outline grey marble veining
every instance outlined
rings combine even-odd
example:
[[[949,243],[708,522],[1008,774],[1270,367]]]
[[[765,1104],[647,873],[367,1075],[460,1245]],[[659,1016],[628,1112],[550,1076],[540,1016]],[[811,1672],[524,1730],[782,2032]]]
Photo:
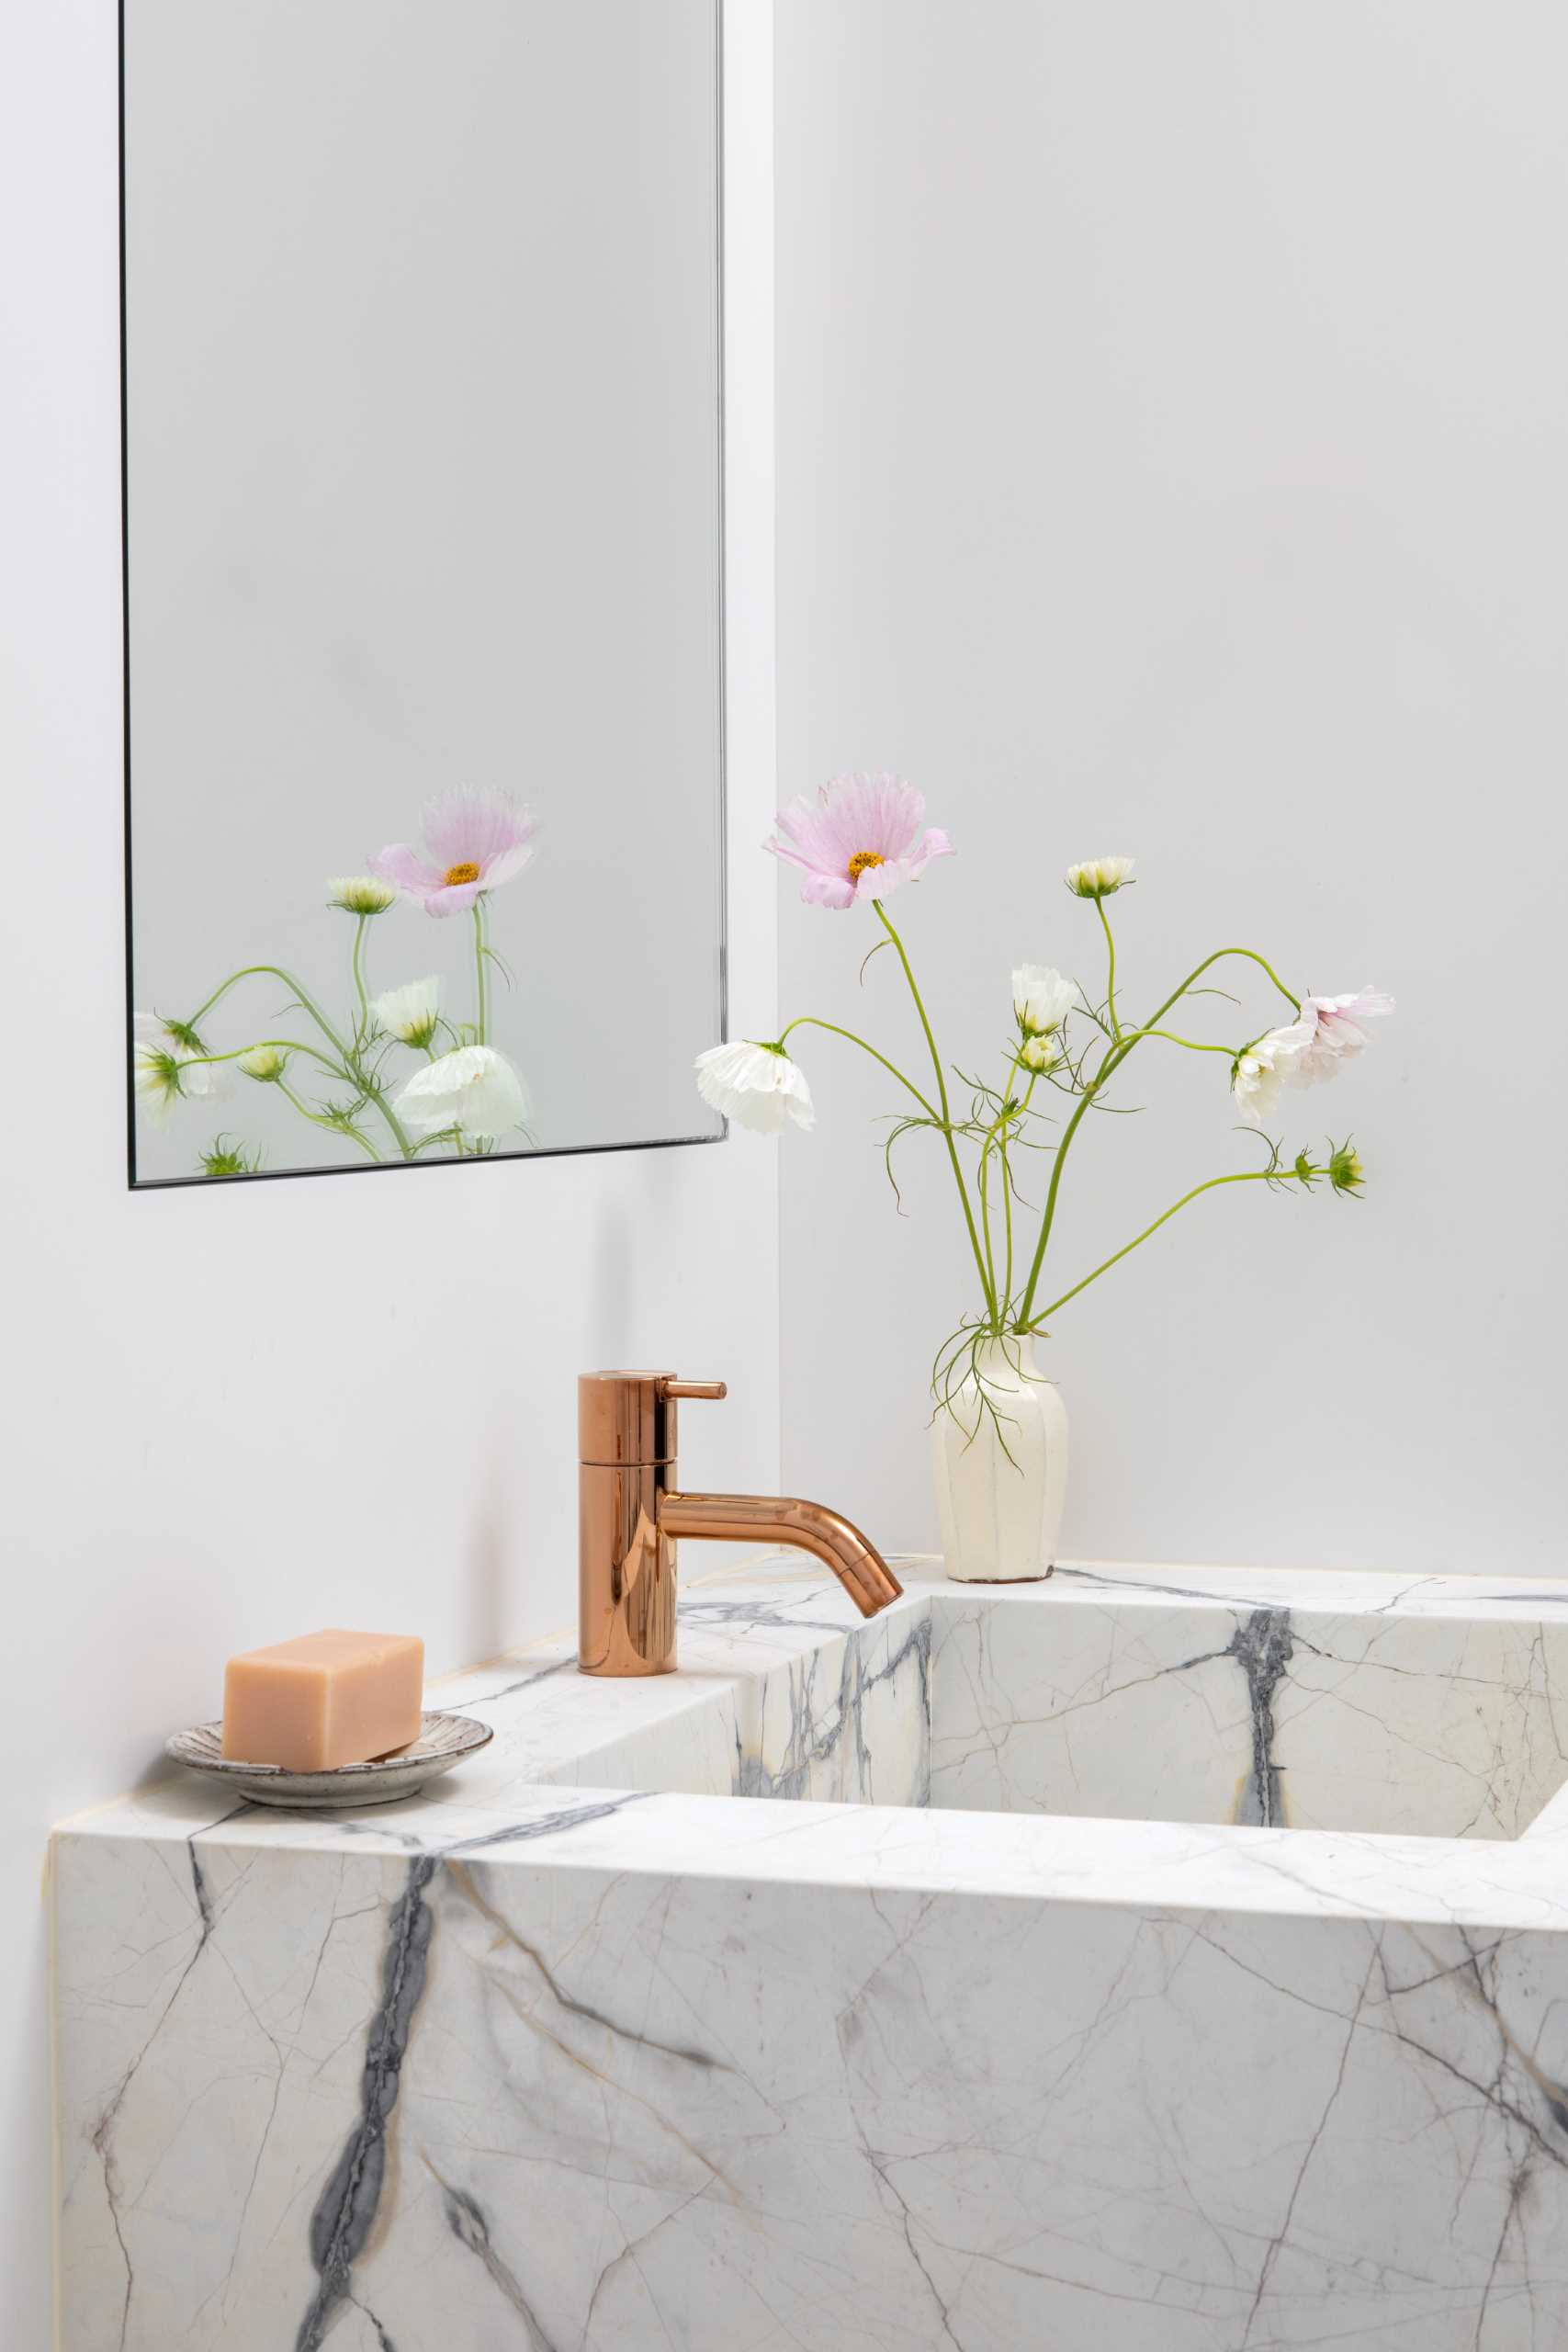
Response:
[[[64,1826],[55,1849],[63,2352],[1266,2352],[1327,2344],[1375,2352],[1546,2352],[1568,2340],[1568,1792],[1554,1722],[1563,1590],[1457,1581],[1086,1570],[1025,1594],[984,1597],[906,1570],[906,1602],[864,1628],[816,1574],[775,1567],[687,1596],[681,1675],[655,1686],[586,1682],[547,1646],[444,1685],[442,1703],[491,1713],[493,1747],[425,1798],[343,1819],[226,1808],[184,1780]]]

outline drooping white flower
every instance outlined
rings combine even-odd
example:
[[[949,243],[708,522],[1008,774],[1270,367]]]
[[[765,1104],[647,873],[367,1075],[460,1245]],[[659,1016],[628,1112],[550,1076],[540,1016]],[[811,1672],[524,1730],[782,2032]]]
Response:
[[[1068,868],[1066,878],[1067,888],[1077,896],[1088,899],[1100,899],[1116,892],[1132,876],[1134,861],[1128,857],[1106,857],[1074,865]]]
[[[525,1125],[529,1105],[523,1080],[512,1063],[497,1050],[479,1045],[457,1048],[414,1072],[396,1099],[396,1109],[406,1123],[427,1135],[453,1128],[467,1140],[490,1141]]]
[[[1012,976],[1013,1005],[1021,1030],[1029,1037],[1046,1037],[1059,1028],[1077,1001],[1077,987],[1054,968],[1030,964],[1016,967]]]
[[[394,903],[400,893],[394,882],[373,876],[360,876],[332,878],[326,884],[332,906],[359,916],[371,916],[385,910]]]
[[[166,1125],[180,1101],[215,1099],[227,1091],[227,1071],[202,1059],[203,1044],[189,1026],[176,1026],[151,1014],[138,1013],[133,1016],[133,1064],[135,1098],[139,1106],[155,1125]]]
[[[1359,1054],[1367,1041],[1364,1022],[1394,1011],[1393,997],[1370,988],[1350,995],[1303,998],[1298,1020],[1269,1033],[1238,1057],[1233,1075],[1233,1090],[1239,1113],[1249,1125],[1259,1125],[1275,1113],[1282,1088],[1305,1088],[1333,1077],[1346,1061]]]
[[[1232,1088],[1237,1113],[1247,1125],[1259,1128],[1276,1114],[1283,1087],[1287,1082],[1296,1023],[1258,1039],[1238,1056],[1233,1069]]]
[[[441,982],[438,976],[434,976],[389,989],[372,999],[370,1009],[381,1029],[408,1046],[423,1048],[428,1045],[435,1030],[439,1013]]]
[[[1309,996],[1303,1001],[1301,1022],[1295,1025],[1303,1034],[1291,1057],[1290,1082],[1304,1087],[1333,1077],[1343,1061],[1356,1057],[1368,1043],[1365,1023],[1371,1018],[1390,1015],[1394,1010],[1394,999],[1385,992],[1369,987],[1358,992],[1329,997]]]
[[[746,1127],[766,1134],[778,1134],[789,1121],[807,1132],[815,1125],[815,1115],[808,1085],[804,1074],[781,1046],[739,1040],[708,1049],[697,1057],[694,1066],[699,1093],[709,1105]]]

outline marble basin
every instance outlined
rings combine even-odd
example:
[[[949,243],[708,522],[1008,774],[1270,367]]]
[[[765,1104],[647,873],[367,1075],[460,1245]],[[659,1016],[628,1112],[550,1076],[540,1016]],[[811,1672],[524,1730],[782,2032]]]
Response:
[[[905,1600],[864,1626],[822,1571],[773,1563],[686,1592],[678,1676],[634,1684],[586,1680],[564,1643],[542,1645],[439,1686],[439,1702],[492,1724],[492,1747],[420,1799],[331,1817],[228,1808],[187,1778],[65,1824],[54,1841],[62,2352],[1260,2352],[1306,2345],[1422,2352],[1542,2352],[1568,2342],[1568,1795],[1557,1698],[1568,1668],[1568,1584],[1083,1567],[1015,1592],[961,1588],[904,1562]]]

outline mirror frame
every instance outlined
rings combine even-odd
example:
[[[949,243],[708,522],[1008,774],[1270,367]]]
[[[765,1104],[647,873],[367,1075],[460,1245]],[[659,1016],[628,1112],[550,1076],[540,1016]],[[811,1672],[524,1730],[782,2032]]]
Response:
[[[624,1143],[545,1145],[468,1157],[256,1170],[236,1174],[138,1177],[134,1042],[135,974],[129,400],[129,324],[127,231],[127,17],[136,0],[118,0],[117,107],[119,492],[121,621],[122,858],[124,876],[124,1018],[127,1184],[136,1193],[321,1177],[370,1175],[646,1150],[677,1149],[724,1143],[730,1133],[729,1120],[721,1117],[717,1132],[656,1137]],[[715,202],[712,266],[716,362],[715,387],[716,572],[716,653],[717,823],[716,836],[717,1034],[714,1043],[728,1041],[730,1004],[728,876],[728,707],[726,412],[727,349],[725,288],[725,0],[711,0],[714,27]]]

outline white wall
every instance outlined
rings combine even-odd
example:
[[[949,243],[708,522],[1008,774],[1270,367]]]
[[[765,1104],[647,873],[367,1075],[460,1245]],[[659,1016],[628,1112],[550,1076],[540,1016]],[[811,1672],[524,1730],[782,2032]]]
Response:
[[[731,1402],[688,1416],[685,1464],[695,1483],[777,1485],[776,1205],[773,1160],[728,1143],[691,1150],[130,1195],[124,1178],[114,10],[102,0],[61,0],[9,20],[0,81],[0,219],[6,224],[5,354],[0,374],[0,747],[8,876],[0,931],[0,997],[10,1059],[0,1191],[6,1260],[1,1440],[9,1645],[0,1766],[0,1903],[7,1926],[0,2013],[0,2256],[9,2346],[34,2352],[48,2341],[45,1953],[39,1882],[49,1824],[148,1770],[167,1731],[215,1711],[227,1653],[314,1622],[370,1622],[423,1629],[434,1669],[570,1619],[575,1569],[574,1374],[605,1361],[661,1361],[732,1381]],[[735,158],[729,223],[732,769],[736,831],[744,845],[760,829],[773,789],[769,14],[761,0],[731,0],[728,58]],[[772,876],[740,854],[734,881],[734,1010],[743,1029],[773,1020],[774,944]]]
[[[1098,971],[1095,920],[1058,886],[1069,859],[1132,853],[1145,878],[1116,903],[1129,1001],[1145,1005],[1210,945],[1238,940],[1272,953],[1298,989],[1393,988],[1402,1006],[1358,1072],[1296,1105],[1292,1143],[1353,1129],[1371,1175],[1361,1204],[1242,1191],[1206,1201],[1061,1317],[1047,1354],[1075,1419],[1068,1550],[1119,1557],[1561,1571],[1562,1218],[1560,1001],[1568,618],[1568,312],[1561,299],[1568,21],[1551,0],[1337,0],[1259,8],[1249,0],[793,0],[778,28],[780,752],[786,793],[849,766],[895,766],[920,783],[962,853],[896,902],[960,1061],[1000,1046],[1015,954]],[[864,1114],[893,1106],[849,1052],[807,1045],[820,1129],[785,1145],[784,1472],[900,1544],[932,1539],[921,1423],[928,1358],[969,1296],[939,1166],[895,1218]],[[1062,1263],[1072,1280],[1202,1174],[1247,1164],[1224,1101],[1224,1065],[1153,1048],[1122,1099],[1152,1105],[1144,1119],[1093,1125],[1064,1186]],[[783,1012],[856,1012],[915,1052],[887,957],[853,990],[871,922],[800,907],[786,885],[781,934]],[[1250,986],[1246,1015],[1195,1012],[1213,1037],[1274,1017]]]

